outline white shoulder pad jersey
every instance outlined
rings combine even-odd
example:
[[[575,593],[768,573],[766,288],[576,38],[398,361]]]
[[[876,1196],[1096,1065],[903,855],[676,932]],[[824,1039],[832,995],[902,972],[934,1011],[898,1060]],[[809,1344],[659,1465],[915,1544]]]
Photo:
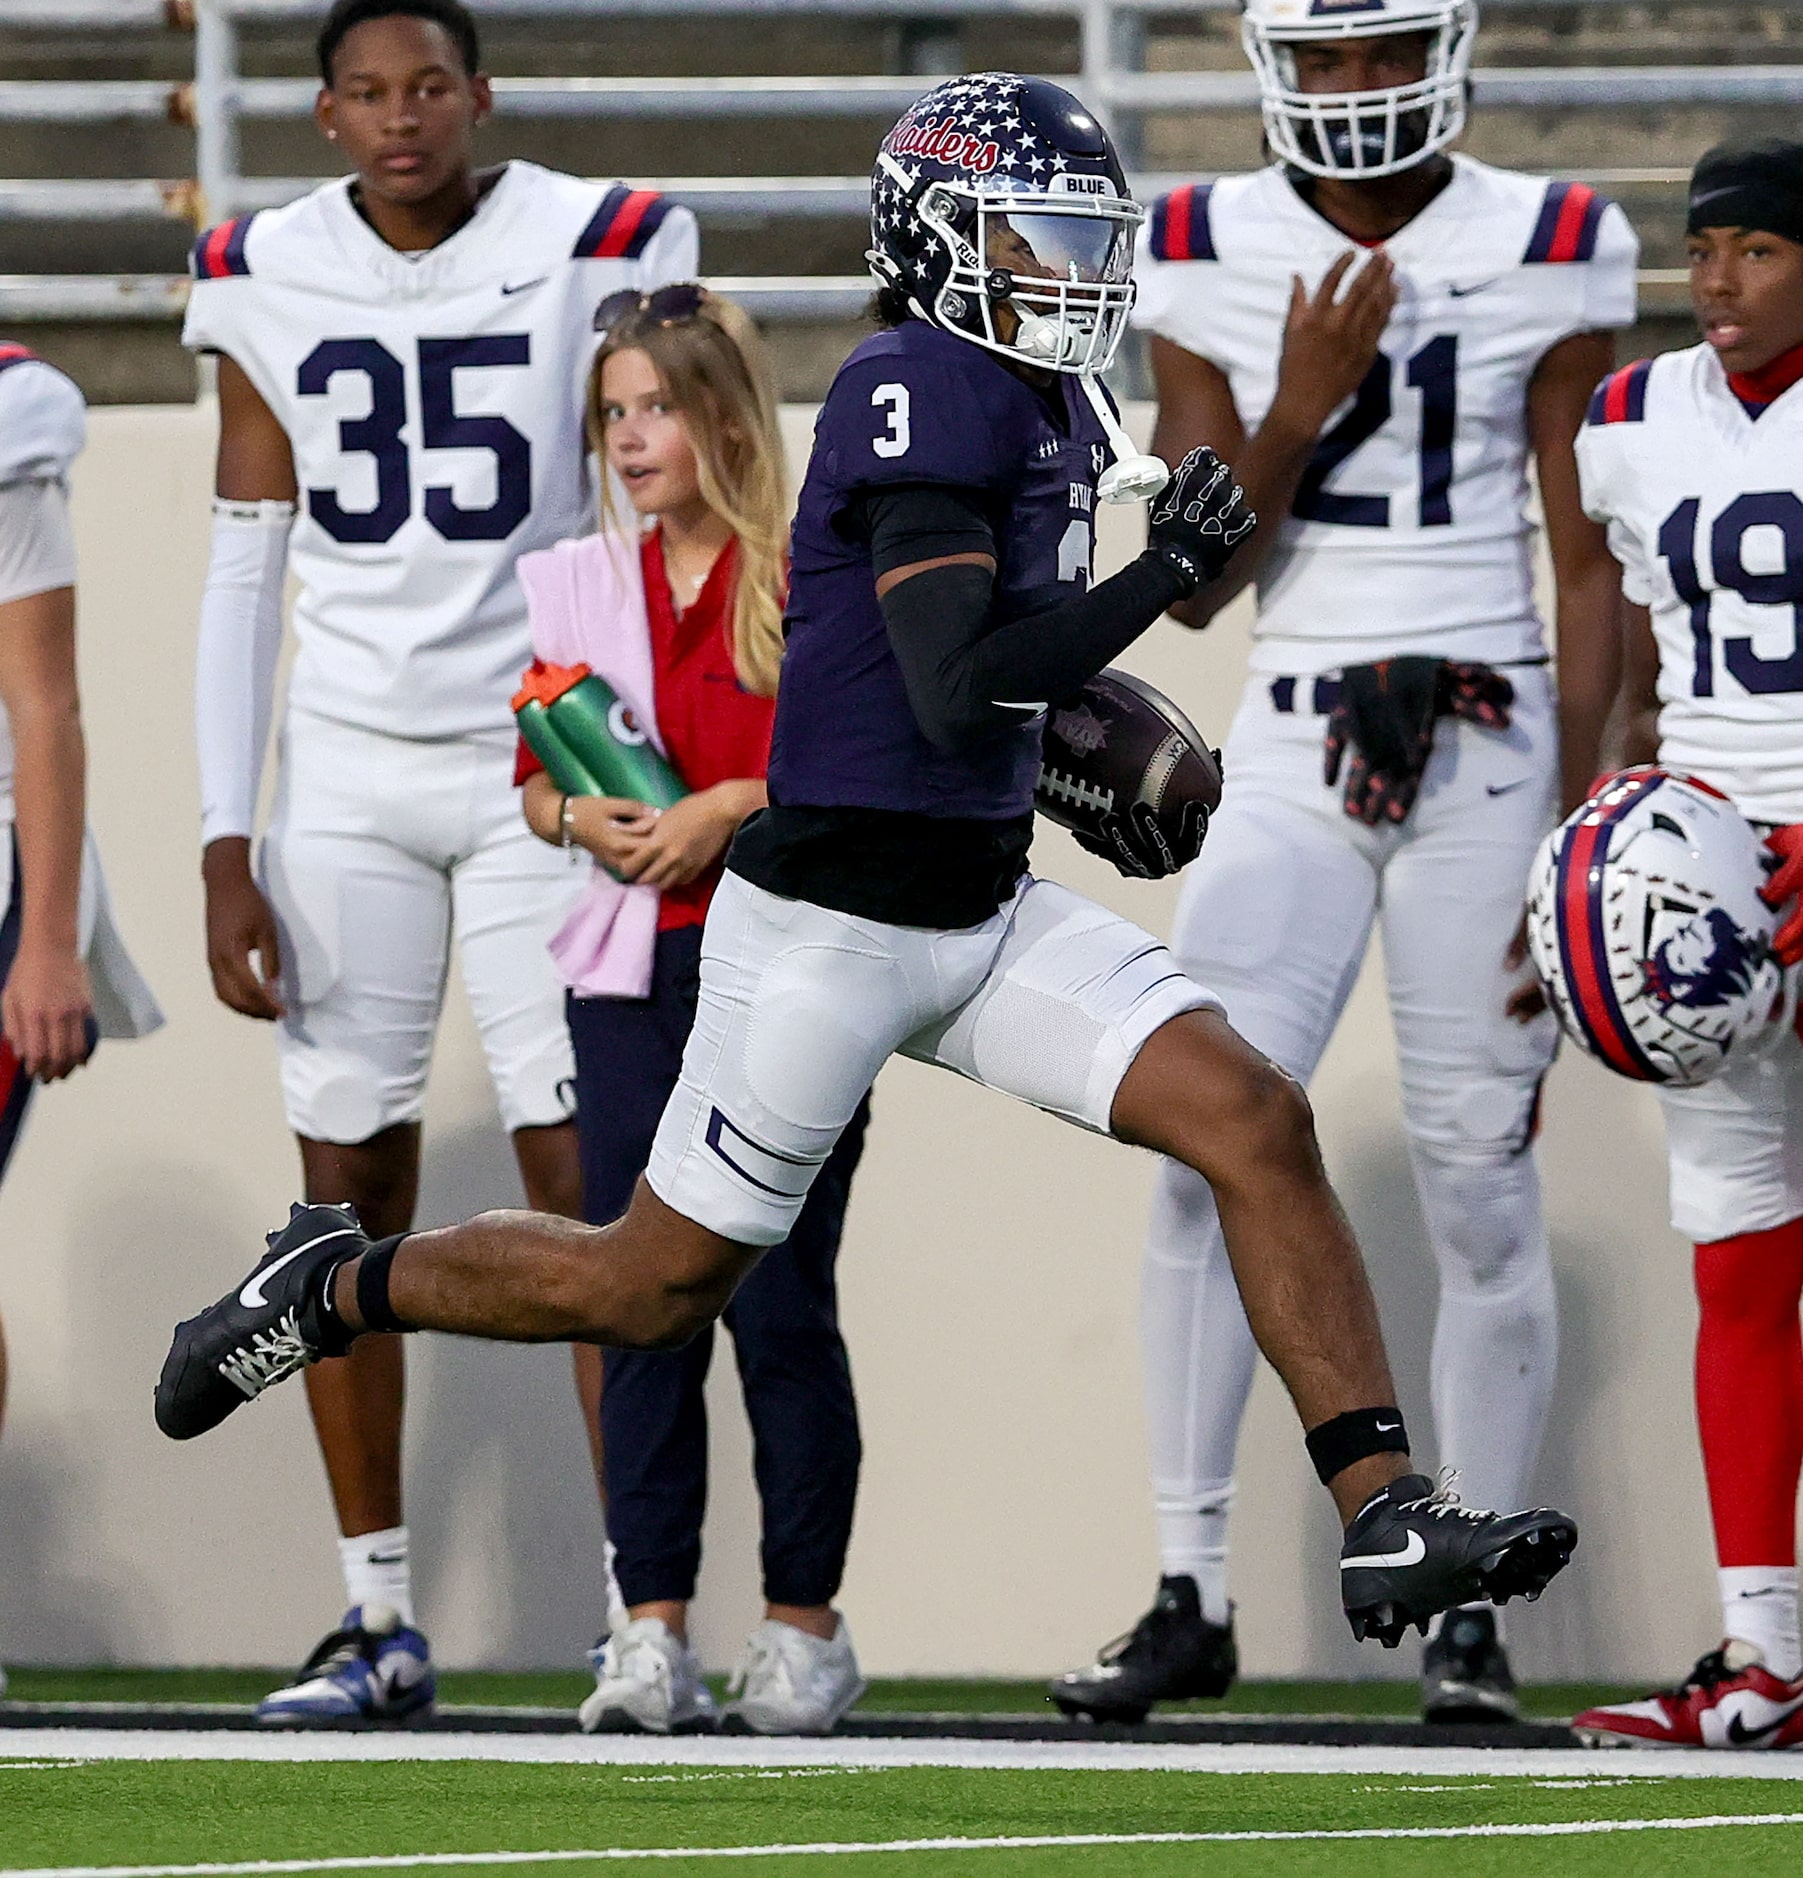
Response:
[[[1399,294],[1378,358],[1358,392],[1327,424],[1260,581],[1255,670],[1308,674],[1383,656],[1417,652],[1503,662],[1541,656],[1545,647],[1531,592],[1526,413],[1529,382],[1545,352],[1571,334],[1632,324],[1638,244],[1621,210],[1585,185],[1530,177],[1457,156],[1448,186],[1383,248],[1395,265]],[[1272,402],[1293,277],[1312,293],[1350,241],[1306,204],[1279,166],[1181,188],[1158,200],[1142,234],[1135,324],[1214,364],[1227,378],[1247,433],[1255,432]]]
[[[1752,820],[1781,824],[1803,820],[1803,386],[1786,391],[1755,419],[1735,396],[1712,349],[1702,345],[1627,366],[1598,387],[1577,447],[1585,512],[1606,526],[1628,599],[1649,609],[1660,657],[1660,761],[1722,789]]]
[[[346,180],[324,186],[292,204],[218,226],[196,242],[184,344],[229,356],[249,377],[291,439],[301,497],[290,552],[301,590],[294,616],[298,647],[288,695],[292,707],[397,736],[439,738],[510,726],[508,701],[531,654],[524,599],[513,572],[518,556],[592,527],[582,412],[595,306],[611,292],[694,277],[699,250],[694,215],[653,191],[586,182],[517,160],[508,164],[469,222],[435,249],[410,257],[387,246],[354,208]]]
[[[66,485],[71,465],[84,446],[86,438],[86,408],[81,392],[68,377],[21,345],[0,341],[0,486],[16,482],[53,481]]]

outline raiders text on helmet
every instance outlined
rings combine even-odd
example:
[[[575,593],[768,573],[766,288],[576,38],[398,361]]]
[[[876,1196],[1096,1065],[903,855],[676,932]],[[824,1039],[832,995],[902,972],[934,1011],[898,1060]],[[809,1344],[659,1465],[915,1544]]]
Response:
[[[1752,828],[1724,796],[1691,778],[1640,767],[1618,775],[1547,837],[1535,859],[1529,880],[1528,931],[1533,960],[1567,1035],[1608,1066],[1631,1079],[1688,1086],[1708,1081],[1728,1065],[1781,1035],[1787,1010],[1783,975],[1770,949],[1774,916],[1760,897],[1763,850]]]
[[[899,291],[919,316],[990,351],[1050,370],[1090,374],[1105,370],[1119,344],[1133,300],[1133,238],[1144,212],[1130,199],[1120,163],[1107,132],[1074,96],[1045,81],[1003,72],[956,77],[922,97],[884,139],[872,179],[872,246],[867,258],[878,284]]]
[[[1465,123],[1469,71],[1477,22],[1475,0],[1246,0],[1241,39],[1259,80],[1265,134],[1276,158],[1311,174],[1352,179],[1378,177],[1409,169],[1456,139]],[[1425,72],[1419,82],[1360,92],[1316,93],[1300,88],[1294,48],[1301,43],[1426,34]]]

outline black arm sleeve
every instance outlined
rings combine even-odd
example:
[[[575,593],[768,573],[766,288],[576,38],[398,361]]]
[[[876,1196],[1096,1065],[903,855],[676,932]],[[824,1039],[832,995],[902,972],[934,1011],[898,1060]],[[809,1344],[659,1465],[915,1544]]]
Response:
[[[1180,577],[1156,555],[1147,552],[1105,582],[1054,607],[1008,622],[994,618],[994,571],[969,563],[931,569],[897,584],[881,600],[882,613],[915,718],[928,741],[947,751],[970,749],[1018,727],[1028,716],[1072,694],[1142,634],[1185,590]],[[862,517],[877,575],[953,553],[997,554],[980,492],[918,485],[875,489],[863,498]]]

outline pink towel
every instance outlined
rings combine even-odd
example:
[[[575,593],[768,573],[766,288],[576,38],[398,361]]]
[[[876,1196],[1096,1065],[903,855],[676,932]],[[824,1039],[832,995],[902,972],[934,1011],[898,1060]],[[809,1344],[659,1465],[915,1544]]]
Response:
[[[534,651],[543,661],[567,666],[585,662],[629,707],[663,753],[656,726],[649,625],[637,542],[606,531],[520,556],[516,569],[527,601]],[[579,996],[647,997],[651,988],[660,897],[657,889],[618,882],[597,863],[591,863],[591,879],[566,921],[549,943],[549,950],[566,983]]]

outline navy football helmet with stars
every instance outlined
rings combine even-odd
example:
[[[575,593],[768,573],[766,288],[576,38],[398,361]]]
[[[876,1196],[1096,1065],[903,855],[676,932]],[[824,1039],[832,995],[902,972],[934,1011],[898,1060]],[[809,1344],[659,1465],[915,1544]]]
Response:
[[[1046,370],[1093,375],[1107,369],[1124,334],[1135,291],[1131,276],[1134,236],[1145,212],[1131,199],[1117,152],[1102,125],[1073,95],[1048,81],[1007,73],[982,73],[952,79],[923,96],[894,127],[881,146],[872,180],[872,245],[867,258],[878,286],[899,292],[915,315],[988,350]]]

